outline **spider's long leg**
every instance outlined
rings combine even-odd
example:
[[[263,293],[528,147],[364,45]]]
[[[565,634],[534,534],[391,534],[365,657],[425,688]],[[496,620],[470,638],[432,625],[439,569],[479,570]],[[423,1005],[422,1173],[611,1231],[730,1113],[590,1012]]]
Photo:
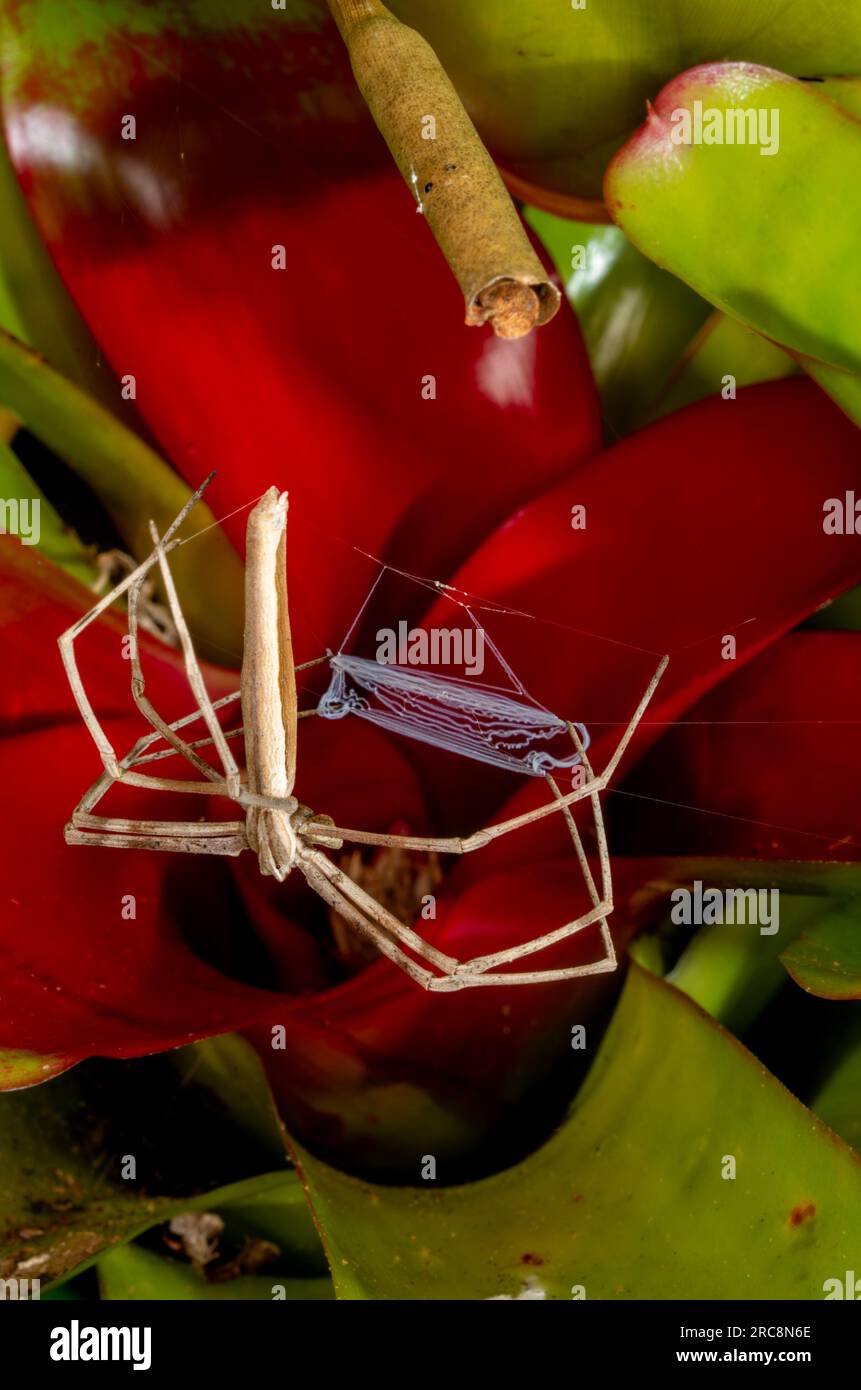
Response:
[[[669,660],[669,656],[663,656],[649,684],[615,750],[611,758],[605,767],[601,776],[605,782],[609,782],[635,731],[667,667]]]
[[[407,850],[457,854],[470,853],[483,847],[497,838],[544,818],[593,795],[605,786],[603,775],[559,798],[513,818],[484,827],[466,837],[431,837],[390,835],[339,827],[326,827],[326,838],[336,837],[353,842],[384,847],[397,847]]]
[[[240,778],[239,769],[225,738],[205,685],[191,638],[178,598],[172,574],[167,561],[168,548],[159,536],[152,521],[150,528],[156,547],[156,554],[171,613],[181,645],[187,677],[222,764],[227,784],[227,794],[233,799],[240,793]],[[177,526],[175,522],[171,531]]]
[[[134,766],[163,759],[174,755],[174,746],[145,754],[142,750],[158,740],[159,734],[153,734],[139,741],[132,753],[123,760],[125,765]],[[203,716],[199,708],[184,717],[170,723],[167,727],[173,731],[186,726]],[[231,703],[241,699],[241,690],[237,690],[211,703],[215,712]],[[213,746],[213,739],[208,737],[188,742],[187,747],[193,750]],[[244,724],[235,728],[224,731],[225,740],[244,738],[245,731]],[[304,663],[296,667],[297,672],[321,664],[329,659],[327,655]],[[318,713],[317,707],[297,712],[297,719],[312,717]]]
[[[140,738],[129,753],[122,760],[122,767],[133,767],[139,764],[173,756],[175,751],[171,746],[153,753],[145,753],[144,750],[149,748],[162,737],[159,730]],[[183,728],[201,718],[203,713],[196,707],[192,712],[170,723],[168,727],[173,731]],[[213,702],[213,710],[217,711],[238,700],[241,693],[237,690]],[[211,745],[212,740],[207,738],[189,743],[190,748]],[[229,738],[239,736],[243,730],[227,730],[224,737]]]
[[[366,916],[352,896],[348,898],[317,862],[324,857],[312,853],[300,857],[298,864],[313,889],[332,907],[361,932],[371,938],[382,953],[426,989],[437,992],[446,992],[482,985],[515,985],[570,979],[615,970],[616,962],[606,925],[602,921],[602,935],[609,955],[598,962],[550,971],[487,974],[493,965],[504,963],[582,930],[600,918],[604,905],[525,948],[517,948],[458,965],[450,956],[443,958],[455,966],[454,972],[448,964],[443,975],[437,976],[417,965],[399,947],[389,933],[407,940],[403,926],[396,918],[388,931]],[[370,899],[377,916],[380,910],[379,904]],[[331,871],[335,867],[325,861]],[[357,886],[348,880],[354,890]]]
[[[318,861],[324,857],[311,853],[300,855],[297,864],[312,889],[331,907],[363,935],[369,937],[381,953],[402,969],[418,984],[427,989],[431,988],[434,977],[431,972],[414,962],[395,942],[389,932],[367,917],[353,901],[340,891],[335,882],[322,869]]]
[[[609,863],[598,791],[591,791],[602,869],[603,894],[599,895],[579,830],[567,804],[568,798],[563,795],[552,777],[546,773],[546,778],[566,821],[592,905],[589,912],[527,943],[466,961],[459,968],[457,974],[466,978],[470,985],[482,983],[525,983],[573,978],[616,970],[617,959],[607,920],[613,909],[609,878]],[[513,976],[509,973],[482,978],[497,966],[510,963],[555,944],[598,922],[606,955],[598,962],[552,971],[530,972]],[[573,736],[584,759],[584,766],[590,780],[584,786],[588,790],[596,780],[576,732]],[[434,984],[431,989],[445,989],[445,984]]]
[[[451,973],[458,967],[458,961],[435,948],[383,907],[342,870],[336,867],[325,855],[313,850],[306,850],[301,854],[298,863],[307,876],[306,866],[311,865],[316,875],[325,879],[348,902],[387,935],[396,939],[446,973]]]
[[[457,974],[467,976],[469,985],[500,983],[528,983],[540,980],[567,979],[614,970],[617,964],[614,944],[607,923],[607,917],[613,910],[609,856],[599,794],[608,781],[625,750],[667,666],[668,658],[664,657],[652,679],[610,761],[600,777],[595,777],[584,748],[573,726],[568,726],[589,778],[579,791],[589,796],[593,805],[601,866],[603,895],[600,901],[576,825],[567,808],[577,799],[576,794],[562,795],[551,777],[547,776],[556,797],[555,804],[549,809],[561,809],[566,818],[593,903],[592,910],[570,923],[523,945],[464,962]],[[548,947],[596,922],[600,922],[602,938],[607,952],[606,958],[587,966],[571,967],[566,970],[535,973],[487,975],[496,966],[509,963]],[[455,987],[448,982],[440,980],[429,987],[436,990]],[[501,824],[511,827],[511,822]]]
[[[457,974],[483,974],[499,965],[507,964],[550,947],[598,922],[604,923],[611,907],[604,902],[600,902],[587,912],[565,924],[528,942],[493,953],[473,958],[460,963]],[[611,962],[605,959],[586,966],[569,967],[562,975],[549,972],[534,972],[534,979],[571,978],[583,974],[601,973],[614,969],[616,963],[614,954]],[[498,977],[503,983],[510,979],[506,974]]]
[[[145,683],[139,649],[138,630],[138,607],[143,576],[130,587],[128,598],[128,614],[130,645],[130,677],[132,698],[137,708],[154,729],[158,731],[174,752],[181,754],[208,780],[219,781],[219,774],[195,752],[193,746],[185,742],[171,726],[163,720],[146,695]]]
[[[599,792],[594,790],[591,797],[602,882],[602,898],[612,906],[613,901],[612,888],[612,879],[608,845]],[[569,733],[578,751],[589,781],[596,780],[586,749],[578,733],[575,725],[568,723]],[[564,813],[571,825],[570,812],[566,809]],[[554,791],[558,794],[555,784],[548,776]]]
[[[560,807],[574,845],[581,871],[594,907],[601,901],[588,860],[579,830],[568,805]],[[561,802],[563,795],[554,779],[549,773],[545,773],[545,777],[557,802]],[[599,800],[596,792],[593,797],[593,804]]]
[[[95,808],[116,781],[105,771],[83,796],[65,829],[66,842],[72,844],[88,844],[151,849],[175,849],[188,852],[223,854],[237,854],[249,847],[243,821],[174,821],[111,817],[93,814]],[[196,841],[191,848],[182,841]],[[204,841],[212,847],[207,850]]]
[[[427,987],[432,992],[451,992],[459,989],[483,986],[516,986],[554,982],[613,972],[617,964],[606,924],[602,922],[602,937],[608,950],[608,956],[590,964],[550,970],[534,971],[491,972],[482,968],[471,968],[481,966],[481,960],[466,963],[456,975],[435,977]],[[570,934],[581,929],[583,923],[573,923]]]
[[[217,827],[204,827],[197,823],[189,824],[129,820],[125,822],[111,821],[110,826],[124,826],[124,829],[81,829],[70,823],[65,830],[65,843],[81,846],[108,847],[228,856],[237,856],[249,847],[244,834],[217,834],[201,833]],[[147,833],[134,833],[140,829]]]
[[[115,780],[123,779],[123,772],[116,754],[96,715],[85,689],[77,663],[75,645],[77,638],[121,596],[139,586],[151,569],[162,561],[164,555],[180,543],[172,538],[200,497],[211,479],[212,474],[188,499],[161,542],[162,550],[156,549],[74,624],[62,634],[58,640],[61,656],[72,693],[83,721],[99,751],[106,772]],[[164,782],[141,774],[129,776],[125,779],[141,787],[164,787]],[[200,783],[188,783],[188,790],[200,790]],[[216,785],[205,787],[209,791],[219,790]]]
[[[158,554],[154,552],[59,637],[58,644],[69,684],[82,719],[98,749],[106,770],[115,778],[119,778],[120,772],[116,753],[100,725],[87,695],[77,664],[75,652],[75,642],[91,623],[95,621],[120,597],[146,576],[158,561]]]
[[[192,750],[213,746],[214,740],[210,737],[190,741],[181,750],[170,740],[172,747],[151,752],[143,752],[164,735],[158,727],[157,732],[142,738],[122,761],[124,766],[132,767],[174,756],[175,752],[184,752],[186,747]],[[177,720],[170,722],[166,727],[174,732],[203,717],[202,711],[196,707],[192,712]],[[213,711],[217,711],[241,699],[241,691],[239,689],[211,703]],[[244,724],[223,732],[226,740],[244,738],[245,731]],[[319,665],[329,660],[328,654],[301,664],[296,667],[297,672]],[[297,711],[297,719],[312,717],[319,711],[315,708]],[[272,809],[279,809],[279,803],[275,801]]]

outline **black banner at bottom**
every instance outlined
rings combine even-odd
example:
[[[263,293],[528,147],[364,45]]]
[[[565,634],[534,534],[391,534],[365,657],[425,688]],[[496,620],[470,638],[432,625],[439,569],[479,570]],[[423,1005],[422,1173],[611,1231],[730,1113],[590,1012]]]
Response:
[[[349,1376],[397,1348],[403,1374],[419,1354],[414,1370],[425,1374],[436,1365],[446,1375],[455,1346],[461,1367],[470,1348],[476,1361],[489,1368],[502,1353],[501,1372],[509,1380],[516,1374],[513,1358],[546,1366],[546,1358],[556,1353],[562,1358],[553,1377],[567,1364],[573,1376],[586,1360],[609,1371],[665,1369],[675,1367],[758,1365],[762,1367],[805,1366],[818,1372],[854,1363],[860,1326],[856,1310],[836,1302],[572,1302],[532,1313],[459,1303],[398,1303],[396,1311],[384,1304],[291,1303],[71,1302],[47,1301],[0,1304],[0,1333],[5,1368],[16,1363],[61,1382],[71,1376],[97,1377],[104,1368],[160,1378],[181,1368],[199,1383],[223,1384],[231,1377],[288,1375],[295,1358],[312,1356],[327,1377],[343,1363]]]

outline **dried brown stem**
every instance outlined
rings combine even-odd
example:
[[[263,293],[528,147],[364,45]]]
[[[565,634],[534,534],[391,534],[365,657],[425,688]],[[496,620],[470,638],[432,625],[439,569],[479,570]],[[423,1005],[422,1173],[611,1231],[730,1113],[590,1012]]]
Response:
[[[329,6],[347,47],[358,85],[404,179],[411,187],[465,297],[467,325],[490,323],[498,337],[518,338],[550,320],[559,308],[560,296],[535,253],[499,173],[432,48],[418,32],[401,23],[379,0],[329,0]]]

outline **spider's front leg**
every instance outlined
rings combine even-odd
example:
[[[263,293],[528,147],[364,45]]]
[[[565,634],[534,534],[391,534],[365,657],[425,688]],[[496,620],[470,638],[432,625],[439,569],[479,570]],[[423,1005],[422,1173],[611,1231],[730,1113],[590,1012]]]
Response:
[[[159,561],[159,551],[155,550],[142,563],[61,635],[58,640],[61,657],[70,687],[81,717],[99,752],[106,772],[115,780],[120,780],[121,770],[117,754],[102,728],[89,699],[77,664],[75,644],[84,631],[121,597],[143,581],[148,573]],[[173,542],[166,548],[172,548],[178,542]]]
[[[105,771],[111,779],[139,787],[162,790],[197,791],[226,794],[229,786],[208,768],[205,783],[184,783],[131,772],[129,758],[120,760],[97,717],[85,689],[77,663],[75,645],[78,637],[118,599],[128,592],[130,598],[131,624],[136,645],[136,604],[141,583],[152,568],[159,565],[166,578],[173,615],[185,649],[186,669],[195,692],[194,671],[202,683],[192,648],[190,658],[187,648],[190,643],[165,557],[181,542],[173,538],[211,480],[211,474],[188,500],[161,540],[157,536],[155,548],[149,556],[65,632],[58,639],[61,656],[72,693],[83,721],[99,751]],[[166,737],[162,724],[144,698],[144,705],[139,707],[151,723]],[[208,723],[216,720],[204,688],[199,710]],[[142,678],[135,654],[132,670],[133,695],[139,688],[142,695]],[[174,747],[197,766],[195,756],[180,739],[174,741]],[[228,779],[235,766],[229,752],[223,762]],[[238,791],[238,772],[235,785]]]

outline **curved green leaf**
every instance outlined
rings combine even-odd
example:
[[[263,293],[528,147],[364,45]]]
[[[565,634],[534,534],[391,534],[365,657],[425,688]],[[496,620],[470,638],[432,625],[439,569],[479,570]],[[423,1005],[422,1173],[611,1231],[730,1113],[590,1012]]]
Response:
[[[282,1182],[275,1187],[265,1186],[258,1192],[249,1192],[220,1210],[226,1233],[238,1239],[245,1236],[271,1241],[280,1247],[283,1262],[293,1274],[307,1277],[327,1275],[328,1265],[302,1188],[295,1171],[283,1175]]]
[[[801,368],[783,349],[731,317],[715,311],[688,347],[665,391],[661,395],[650,418],[656,419],[711,395],[720,393],[731,384],[726,379],[731,376],[733,389],[782,378],[797,373]]]
[[[101,365],[98,346],[81,318],[52,261],[27,208],[10,160],[4,137],[0,130],[0,327],[14,334],[48,357],[65,375],[90,391],[104,404],[112,408],[117,397],[117,386],[109,371]]]
[[[246,1040],[237,1034],[223,1034],[205,1039],[166,1055],[181,1075],[183,1085],[203,1088],[214,1096],[233,1122],[249,1134],[273,1159],[284,1160],[284,1138],[274,1101],[258,1054]]]
[[[384,1188],[348,1178],[300,1151],[297,1156],[327,1248],[338,1296],[351,1299],[479,1299],[522,1295],[595,1299],[820,1299],[824,1281],[850,1267],[861,1238],[861,1161],[784,1090],[756,1059],[682,993],[632,964],[621,1003],[581,1092],[560,1129],[542,1148],[511,1170],[465,1187]],[[735,1179],[721,1177],[730,1156],[737,1162]]]
[[[819,85],[822,92],[857,117],[861,118],[861,76],[836,76],[822,79]]]
[[[0,1090],[7,1091],[34,1086],[46,1081],[66,1070],[68,1065],[66,1058],[9,1049],[0,1049]]]
[[[836,1056],[832,1058],[828,1074],[813,1099],[812,1107],[817,1115],[848,1143],[861,1151],[861,1008],[856,1007]]]
[[[207,1122],[204,1112],[184,1100],[184,1116],[163,1088],[152,1093],[140,1070],[124,1064],[122,1094],[110,1088],[102,1101],[83,1067],[42,1085],[0,1097],[0,1278],[29,1275],[47,1282],[68,1278],[89,1266],[106,1248],[130,1240],[180,1211],[216,1209],[295,1186],[295,1176],[281,1171],[231,1181],[235,1173],[254,1171],[246,1146],[237,1155],[229,1150],[229,1126]],[[154,1148],[157,1111],[162,1114],[177,1152]],[[126,1158],[135,1158],[134,1175],[123,1177]]]
[[[852,419],[861,424],[861,373],[851,372],[816,361],[810,358],[800,357],[800,361],[808,373],[845,412]]]
[[[525,216],[552,255],[569,300],[578,315],[602,403],[605,420],[612,435],[625,433],[639,424],[650,411],[677,362],[710,312],[707,303],[675,277],[661,270],[637,250],[618,227],[567,220],[532,208]]]
[[[564,192],[600,196],[601,173],[608,156],[642,117],[646,100],[678,71],[701,63],[729,58],[770,65],[799,76],[861,72],[861,9],[845,0],[757,0],[755,6],[742,0],[690,0],[670,5],[631,0],[528,0],[388,0],[398,17],[417,27],[433,44],[485,139],[503,162],[527,179]]]
[[[25,500],[29,505],[28,519],[33,520],[33,504],[38,503],[38,524],[32,527],[33,543],[43,555],[87,587],[91,587],[98,574],[93,550],[83,544],[73,530],[66,526],[49,500],[28,474],[15,453],[0,437],[0,494],[7,504],[13,498],[19,505],[18,523],[19,529],[16,533],[9,527],[9,517],[5,517],[5,525],[10,534],[21,534],[21,519],[20,504]]]
[[[815,629],[851,631],[861,630],[861,586],[856,586],[825,605],[803,623],[804,628]]]
[[[831,912],[826,918],[807,930],[781,953],[781,961],[795,981],[808,992],[827,999],[844,1000],[861,999],[861,898],[841,909]]]
[[[772,935],[761,933],[758,924],[710,925],[700,927],[690,943],[666,978],[736,1035],[742,1034],[786,981],[780,960],[786,942],[795,938],[808,924],[819,922],[829,911],[828,899],[781,894],[779,901],[779,930]]]
[[[800,356],[852,375],[861,369],[861,302],[857,269],[857,227],[861,210],[861,185],[851,172],[861,167],[861,122],[822,94],[817,84],[799,82],[772,70],[741,64],[718,64],[684,73],[661,92],[644,127],[630,140],[608,170],[605,190],[613,217],[645,254],[674,273],[724,311]],[[748,119],[757,122],[756,143],[749,142],[750,126],[744,125],[746,143],[728,143]],[[831,373],[821,382],[848,410],[852,393],[833,388]],[[725,143],[704,143],[709,130]]]

